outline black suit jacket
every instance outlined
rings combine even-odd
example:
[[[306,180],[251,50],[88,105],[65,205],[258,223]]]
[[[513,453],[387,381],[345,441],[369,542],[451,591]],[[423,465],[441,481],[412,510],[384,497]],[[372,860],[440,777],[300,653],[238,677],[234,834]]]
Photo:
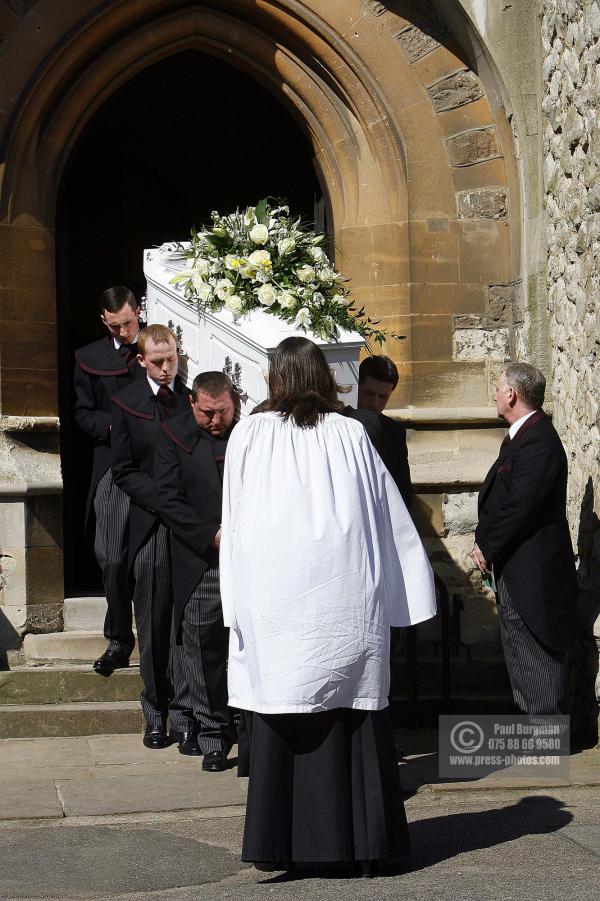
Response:
[[[222,503],[222,467],[230,430],[222,439],[216,439],[197,425],[190,407],[186,410],[162,424],[157,442],[154,463],[154,476],[158,508],[162,521],[171,529],[175,628],[179,628],[184,609],[193,591],[207,569],[218,565],[218,551],[210,545],[220,527]]]
[[[395,482],[407,507],[410,509],[412,489],[406,438],[406,429],[404,425],[382,414],[377,414],[371,411],[346,406],[341,413],[362,422],[369,437]]]
[[[79,427],[92,438],[94,446],[91,483],[88,494],[86,509],[86,522],[87,522],[98,483],[110,466],[111,458],[110,443],[113,408],[111,397],[138,377],[145,377],[145,371],[134,358],[128,366],[124,358],[114,345],[112,337],[107,336],[79,349],[75,352],[74,388],[75,392],[75,419]]]
[[[162,421],[158,402],[146,378],[133,382],[113,396],[113,420],[111,436],[111,466],[115,483],[130,497],[129,560],[131,565],[138,551],[159,520],[153,474],[155,449]],[[189,407],[189,388],[177,377],[175,381],[174,402],[171,417]]]
[[[566,501],[568,469],[566,456],[560,438],[546,415],[541,410],[535,412],[520,428],[513,440],[502,447],[498,458],[488,473],[479,495],[479,521],[475,538],[489,566],[493,565],[495,578],[503,577],[511,598],[523,620],[540,641],[555,650],[563,650],[580,634],[577,610],[577,587],[574,557],[566,515]]]

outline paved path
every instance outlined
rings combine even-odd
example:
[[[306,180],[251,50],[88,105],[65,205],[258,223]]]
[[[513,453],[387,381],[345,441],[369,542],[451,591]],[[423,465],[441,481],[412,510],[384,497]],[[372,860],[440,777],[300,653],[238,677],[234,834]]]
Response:
[[[202,774],[199,760],[181,757],[173,747],[159,753],[145,750],[138,735],[0,741],[0,897],[5,901],[32,899],[87,899],[91,901],[218,901],[274,898],[316,901],[407,899],[516,899],[600,899],[600,751],[590,750],[572,756],[569,779],[528,785],[506,770],[472,783],[438,783],[433,732],[398,734],[404,760],[401,764],[413,849],[403,869],[369,880],[351,880],[332,872],[302,871],[294,878],[279,875],[273,878],[239,862],[246,780],[237,780],[234,769],[222,774]]]

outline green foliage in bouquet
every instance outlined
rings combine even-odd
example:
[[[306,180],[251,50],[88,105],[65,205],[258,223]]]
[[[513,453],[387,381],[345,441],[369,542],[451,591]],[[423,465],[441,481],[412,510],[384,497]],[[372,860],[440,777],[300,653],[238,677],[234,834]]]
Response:
[[[169,281],[179,287],[185,298],[203,310],[218,311],[225,308],[237,319],[256,309],[262,309],[305,331],[310,331],[328,341],[337,340],[339,328],[357,332],[368,341],[382,343],[388,338],[402,337],[378,328],[379,322],[368,317],[363,308],[354,308],[342,275],[335,271],[322,245],[325,237],[305,228],[300,219],[290,216],[289,207],[282,202],[272,207],[266,199],[255,206],[225,216],[212,212],[212,225],[192,232],[191,243],[175,245],[175,255],[185,259],[187,268]]]

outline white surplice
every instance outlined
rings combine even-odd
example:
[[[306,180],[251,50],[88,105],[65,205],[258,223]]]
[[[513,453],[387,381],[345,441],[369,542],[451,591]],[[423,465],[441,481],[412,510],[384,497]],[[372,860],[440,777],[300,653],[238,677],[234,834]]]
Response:
[[[388,705],[390,626],[408,626],[433,617],[436,610],[433,575],[420,540],[396,486],[360,423],[335,413],[326,414],[315,428],[302,429],[273,412],[252,415],[238,424],[229,439],[225,462],[220,560],[221,590],[225,624],[230,626],[229,703],[233,707],[265,713],[304,713],[342,707],[369,710],[380,710]]]

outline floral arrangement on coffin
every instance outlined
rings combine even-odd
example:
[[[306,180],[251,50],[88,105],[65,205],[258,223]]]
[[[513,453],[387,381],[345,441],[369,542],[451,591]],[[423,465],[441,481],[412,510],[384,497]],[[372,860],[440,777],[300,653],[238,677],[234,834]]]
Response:
[[[218,311],[225,308],[237,319],[257,309],[262,309],[305,331],[310,331],[328,341],[336,341],[340,328],[358,332],[368,341],[382,343],[389,337],[402,337],[377,328],[378,322],[368,317],[363,309],[353,307],[343,276],[334,270],[322,246],[324,235],[313,232],[302,225],[301,219],[290,216],[289,207],[282,203],[273,207],[264,199],[256,206],[224,216],[212,212],[212,225],[192,232],[191,243],[162,245],[161,251],[172,259],[185,260],[187,268],[169,281],[183,292],[184,298],[202,310]]]

